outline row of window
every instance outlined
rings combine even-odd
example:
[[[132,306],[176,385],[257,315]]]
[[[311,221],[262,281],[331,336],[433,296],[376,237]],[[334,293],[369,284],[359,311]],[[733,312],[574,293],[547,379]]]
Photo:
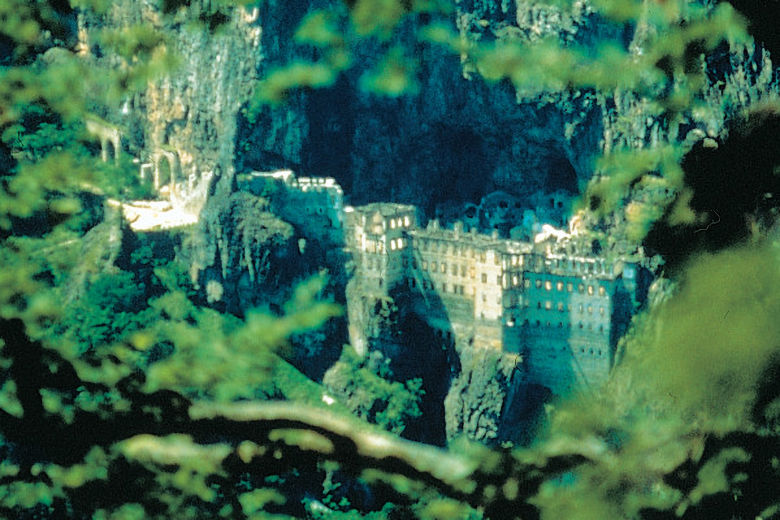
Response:
[[[554,285],[552,280],[535,279],[535,287],[540,290],[543,286],[546,291],[551,291],[554,286],[557,291],[561,292],[565,291],[570,293],[574,291],[574,284],[571,282],[564,283],[563,281],[557,281]],[[600,296],[606,296],[606,288],[600,284],[596,289],[593,285],[586,285],[580,282],[577,286],[577,292],[583,294],[587,292],[588,295],[594,295],[597,289],[599,297]],[[524,279],[524,286],[527,290],[531,288],[531,279]]]
[[[552,301],[548,300],[543,303],[540,301],[537,302],[537,309],[541,310],[543,308],[546,310],[551,310],[555,307],[559,312],[567,311],[572,312],[572,307],[571,303],[557,302],[554,306]],[[593,306],[589,305],[586,307],[581,303],[577,305],[577,312],[581,314],[586,312],[589,314],[593,314],[594,310]],[[598,312],[601,316],[605,315],[606,311],[604,306],[599,306]],[[525,307],[528,307],[527,302],[525,302]]]
[[[573,328],[592,331],[596,330],[601,333],[607,332],[608,331],[602,323],[595,329],[593,323],[588,323],[578,322],[575,328],[571,323],[560,321],[556,322],[536,320],[531,320],[525,319],[521,326],[526,327],[550,327],[563,329],[564,328],[568,329]],[[514,322],[508,322],[508,326],[513,326]]]
[[[400,228],[405,227],[403,228],[408,228],[411,224],[411,220],[409,216],[405,216],[403,217],[399,217],[390,219],[390,229]]]
[[[442,283],[438,290],[439,293],[444,294],[466,295],[465,286],[458,284],[452,284]],[[437,286],[433,281],[427,280],[421,280],[420,285],[422,290],[437,291]],[[418,287],[416,279],[411,278],[407,280],[407,286],[412,289]],[[476,287],[471,286],[470,296],[477,296]],[[481,293],[482,302],[487,303],[488,293]],[[496,296],[496,304],[500,306],[502,298],[500,294]]]
[[[560,258],[552,260],[539,256],[536,256],[528,262],[534,265],[537,269],[541,269],[545,266],[549,267],[553,267],[557,269],[564,269],[570,271],[574,271],[578,273],[593,274],[599,273],[604,274],[607,272],[607,266],[603,260],[596,261],[565,259]]]
[[[419,239],[419,246],[421,251],[426,251],[437,252],[454,256],[458,256],[472,258],[477,258],[477,251],[472,248],[448,242],[437,240]],[[487,263],[487,255],[485,251],[480,251],[478,254],[479,261],[483,263]],[[514,255],[512,259],[512,265],[522,265],[522,258],[518,255]],[[494,252],[493,261],[495,265],[499,265],[501,257],[498,252]]]
[[[433,261],[429,263],[424,260],[421,263],[422,270],[434,273],[440,272],[442,274],[447,274],[449,270],[453,276],[459,276],[465,278],[467,274],[467,269],[465,265],[450,264],[449,268],[445,262],[441,262]],[[475,267],[471,266],[468,270],[468,274],[471,279],[475,279],[476,272]],[[487,273],[481,273],[481,283],[488,283],[488,277]],[[496,284],[501,286],[501,275],[496,275]],[[415,269],[417,268],[417,261],[413,259],[412,264]],[[404,263],[405,268],[408,264],[408,263],[405,258]]]
[[[408,245],[408,240],[407,240],[403,238],[399,238],[395,239],[391,239],[390,242],[390,249],[393,251],[402,249]]]

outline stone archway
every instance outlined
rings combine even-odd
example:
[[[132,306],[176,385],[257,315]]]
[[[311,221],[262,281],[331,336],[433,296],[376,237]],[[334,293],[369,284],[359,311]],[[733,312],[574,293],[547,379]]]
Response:
[[[159,150],[152,155],[154,188],[158,192],[163,190],[167,185],[169,197],[172,196],[176,188],[176,182],[180,182],[182,176],[179,158],[176,152],[163,150]]]
[[[108,162],[110,156],[115,163],[118,163],[121,151],[121,133],[119,127],[108,122],[91,114],[85,118],[85,123],[87,131],[92,135],[98,138],[101,148],[101,158],[104,162]]]

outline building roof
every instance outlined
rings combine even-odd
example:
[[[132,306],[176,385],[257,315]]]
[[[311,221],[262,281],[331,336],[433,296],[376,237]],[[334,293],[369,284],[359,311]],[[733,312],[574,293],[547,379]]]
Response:
[[[384,216],[393,216],[403,212],[415,211],[417,207],[412,205],[384,202],[374,202],[362,206],[354,207],[354,212],[361,213],[368,215],[377,212]]]

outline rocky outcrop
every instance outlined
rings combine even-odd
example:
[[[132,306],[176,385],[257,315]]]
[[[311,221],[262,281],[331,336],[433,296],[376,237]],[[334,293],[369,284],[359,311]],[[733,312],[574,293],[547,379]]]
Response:
[[[418,92],[396,98],[379,97],[360,89],[361,76],[381,52],[369,42],[353,49],[356,66],[349,70],[330,88],[294,91],[282,108],[264,108],[255,121],[241,121],[238,138],[247,148],[241,160],[244,167],[293,166],[303,174],[335,177],[351,196],[353,205],[381,199],[416,204],[433,217],[436,206],[443,202],[476,203],[487,194],[499,189],[522,198],[539,191],[550,192],[560,189],[576,192],[594,175],[594,158],[619,147],[648,148],[669,140],[682,140],[690,129],[697,128],[712,136],[724,132],[725,106],[745,106],[769,91],[773,68],[765,53],[739,47],[716,52],[704,66],[714,86],[696,111],[671,124],[661,107],[634,93],[621,90],[597,93],[579,88],[548,92],[532,85],[519,89],[506,82],[488,84],[476,72],[474,64],[429,44],[416,42],[409,51],[418,67]],[[555,36],[563,45],[578,44],[595,47],[606,40],[621,43],[627,51],[639,54],[655,30],[647,20],[626,28],[597,17],[586,0],[575,2],[567,9],[523,0],[488,1],[463,0],[456,3],[449,21],[464,41],[489,42],[509,37],[529,41]],[[295,46],[291,37],[295,26],[308,11],[323,6],[319,1],[267,1],[262,6],[263,44],[266,54],[261,75],[274,66],[300,58],[312,58],[313,49]],[[414,42],[413,29],[398,37]]]
[[[238,139],[249,146],[242,158],[245,167],[296,166],[302,174],[334,176],[357,204],[377,200],[389,200],[416,204],[431,214],[437,204],[446,201],[477,202],[488,193],[500,189],[525,197],[541,189],[551,192],[559,188],[574,191],[591,176],[592,159],[599,149],[601,110],[592,97],[584,95],[550,101],[532,97],[518,104],[518,94],[509,83],[489,84],[469,71],[469,64],[435,46],[420,43],[414,50],[419,69],[417,93],[396,98],[381,98],[359,89],[362,66],[348,71],[332,88],[293,93],[282,110],[266,108],[254,122],[242,121]],[[496,38],[495,34],[524,31],[531,35],[562,34],[561,38],[572,39],[586,19],[587,11],[574,15],[536,9],[521,2],[460,2],[453,19],[464,38]],[[301,53],[286,36],[307,11],[309,2],[265,2],[261,16],[266,57],[263,67],[286,63]],[[377,49],[367,45],[356,49],[355,63],[371,63]]]
[[[153,169],[160,188],[173,203],[197,214],[213,191],[228,193],[234,188],[235,140],[237,113],[251,93],[260,58],[260,28],[255,11],[238,8],[216,12],[209,1],[194,1],[164,17],[157,3],[144,1],[115,3],[101,16],[82,13],[79,22],[80,46],[84,59],[127,73],[137,64],[122,57],[120,52],[108,52],[101,48],[101,35],[115,31],[126,37],[132,34],[141,39],[138,45],[151,45],[150,55],[145,57],[152,72],[144,87],[114,105],[109,92],[104,96],[109,106],[97,107],[110,120],[125,127],[125,139],[132,152]]]
[[[452,382],[444,403],[447,434],[449,439],[459,435],[464,435],[471,439],[486,443],[494,443],[511,439],[499,437],[499,431],[504,420],[504,412],[511,404],[510,396],[515,397],[521,384],[518,377],[515,377],[518,360],[515,356],[507,356],[495,351],[464,349],[460,352],[461,371]]]
[[[190,267],[190,273],[196,287],[200,289],[209,303],[222,310],[240,315],[249,308],[271,304],[279,305],[283,302],[293,280],[302,275],[305,269],[298,250],[297,241],[292,226],[269,212],[268,201],[245,192],[236,192],[229,195],[215,195],[204,212],[187,248],[182,251]]]

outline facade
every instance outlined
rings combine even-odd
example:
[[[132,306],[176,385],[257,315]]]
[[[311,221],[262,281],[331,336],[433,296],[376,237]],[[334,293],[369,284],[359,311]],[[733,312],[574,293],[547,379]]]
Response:
[[[363,305],[370,299],[388,298],[400,291],[409,296],[410,309],[427,323],[445,343],[500,350],[519,357],[526,382],[545,386],[556,394],[564,394],[577,387],[597,387],[606,380],[613,365],[617,341],[626,328],[637,301],[637,266],[624,262],[611,262],[591,254],[577,254],[566,233],[555,229],[539,235],[535,243],[499,238],[497,230],[486,236],[458,221],[451,229],[443,229],[435,220],[421,228],[415,206],[391,203],[374,203],[358,207],[343,206],[341,188],[331,179],[297,179],[290,171],[262,175],[283,187],[281,215],[310,235],[323,234],[322,227],[337,229],[355,264],[355,277],[360,284],[360,303],[348,301],[348,305]]]
[[[611,263],[600,257],[558,252],[570,247],[550,240],[537,244],[510,240],[465,230],[460,222],[451,229],[443,229],[433,220],[426,228],[416,227],[417,217],[414,206],[375,202],[366,206],[347,209],[347,244],[353,255],[364,288],[378,296],[388,296],[392,290],[405,290],[410,296],[412,311],[424,319],[443,341],[476,347],[497,349],[522,356],[526,381],[548,387],[556,394],[564,394],[576,387],[596,387],[605,382],[613,365],[617,340],[627,325],[636,299],[636,266],[622,262]]]

